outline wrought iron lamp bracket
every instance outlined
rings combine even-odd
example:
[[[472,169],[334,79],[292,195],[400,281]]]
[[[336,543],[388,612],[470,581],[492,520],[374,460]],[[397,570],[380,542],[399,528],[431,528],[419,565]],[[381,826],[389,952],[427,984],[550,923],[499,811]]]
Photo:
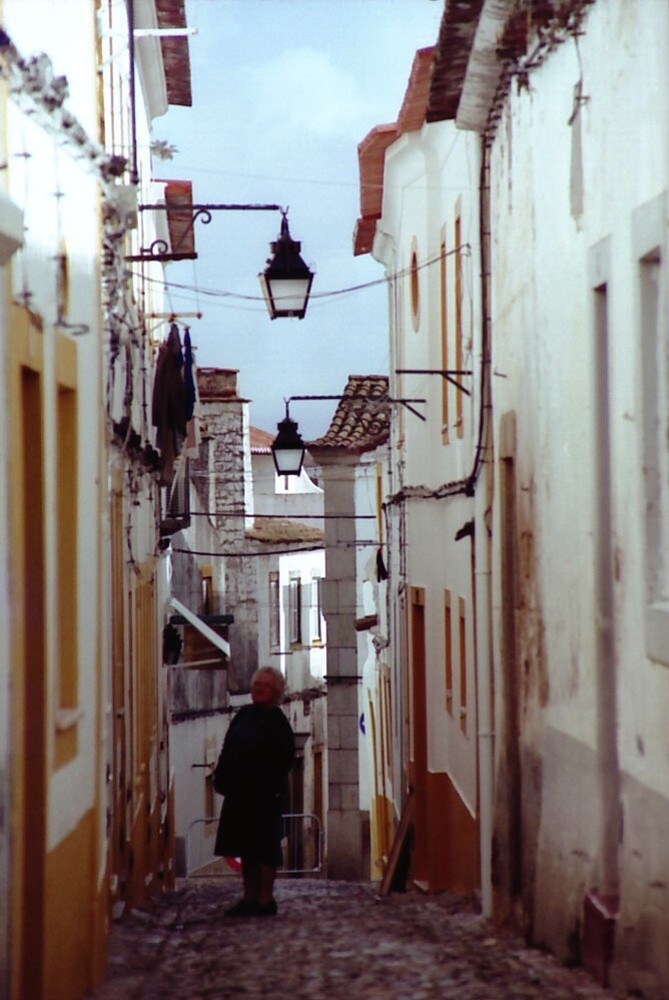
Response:
[[[189,210],[193,213],[178,242],[171,252],[169,243],[161,238],[154,240],[148,248],[141,248],[139,254],[125,256],[126,261],[139,262],[165,262],[197,259],[197,252],[180,252],[180,248],[188,236],[193,232],[196,220],[200,219],[207,226],[212,220],[212,212],[219,211],[279,211],[285,215],[287,210],[277,204],[214,204],[170,205],[162,203],[138,205],[138,211],[165,211],[185,215]]]
[[[423,397],[411,398],[394,398],[386,395],[378,397],[348,394],[334,395],[297,395],[288,397],[285,401],[287,415],[289,403],[293,401],[319,401],[336,400],[344,402],[362,402],[366,405],[402,405],[424,422],[427,418],[410,404],[415,403],[425,404],[427,400]]]
[[[471,396],[471,391],[459,382],[454,376],[470,376],[474,373],[470,370],[438,370],[416,369],[396,369],[394,374],[410,374],[433,375],[439,375],[453,385],[467,396]]]

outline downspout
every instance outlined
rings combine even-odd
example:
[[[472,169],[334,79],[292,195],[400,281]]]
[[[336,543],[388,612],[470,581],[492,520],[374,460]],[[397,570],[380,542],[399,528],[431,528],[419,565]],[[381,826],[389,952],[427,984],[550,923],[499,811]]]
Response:
[[[128,25],[129,79],[129,92],[131,139],[130,172],[130,180],[131,184],[137,184],[139,179],[137,153],[136,91],[135,41],[135,23],[134,0],[126,0]]]
[[[490,147],[485,135],[481,143],[481,163],[479,204],[481,261],[481,426],[480,447],[481,467],[474,499],[476,529],[474,535],[474,565],[478,735],[480,843],[480,861],[482,912],[485,917],[491,917],[493,908],[492,873],[493,800],[494,737],[492,644],[492,541],[489,523],[492,509],[494,478],[492,440],[490,279],[491,234],[490,229]]]
[[[391,778],[393,806],[400,818],[407,803],[408,791],[407,771],[408,767],[408,694],[406,689],[404,607],[406,576],[406,552],[403,543],[406,512],[405,505],[393,506],[384,503],[387,537],[387,566],[389,577],[386,596],[388,621],[393,623],[391,631],[393,708],[393,753],[391,759]],[[377,224],[372,256],[385,269],[388,296],[390,367],[391,377],[390,388],[393,395],[402,396],[393,374],[394,369],[401,366],[396,356],[398,312],[397,250],[394,238]],[[398,455],[395,415],[391,412],[391,421],[388,445],[388,488],[390,496],[403,485],[403,462],[398,460],[397,469],[393,465],[393,457]]]

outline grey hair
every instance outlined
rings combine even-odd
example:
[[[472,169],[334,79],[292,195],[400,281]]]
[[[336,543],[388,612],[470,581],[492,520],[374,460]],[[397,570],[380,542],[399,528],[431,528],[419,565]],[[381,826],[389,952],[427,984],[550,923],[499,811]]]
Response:
[[[253,673],[251,680],[251,686],[260,675],[267,675],[272,676],[276,693],[276,698],[277,702],[282,698],[285,688],[285,678],[281,671],[271,666],[261,666]]]

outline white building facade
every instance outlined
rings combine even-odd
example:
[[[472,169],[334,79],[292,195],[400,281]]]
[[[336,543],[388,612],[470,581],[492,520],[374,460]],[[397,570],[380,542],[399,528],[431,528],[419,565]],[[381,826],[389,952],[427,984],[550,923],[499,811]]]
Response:
[[[160,668],[159,632],[167,581],[158,546],[154,435],[140,400],[150,393],[153,347],[138,302],[149,312],[162,310],[162,294],[140,286],[125,261],[139,246],[137,204],[151,184],[151,120],[168,108],[166,68],[158,42],[132,60],[132,27],[126,3],[73,0],[66,4],[3,2],[0,53],[3,182],[2,237],[4,265],[2,427],[9,428],[0,471],[2,519],[8,533],[2,575],[7,615],[2,737],[0,752],[0,992],[3,996],[78,997],[97,985],[104,973],[107,932],[114,903],[136,902],[172,878],[169,812],[171,807]],[[159,0],[134,5],[145,27],[167,24]],[[150,239],[156,227],[147,214],[141,235]],[[181,83],[187,85],[187,45],[181,65]]]
[[[472,396],[462,402],[462,442],[422,447],[410,421],[393,441],[392,462],[404,478],[391,486],[390,505],[405,505],[406,581],[425,602],[415,621],[435,622],[428,590],[440,586],[473,603],[473,623],[460,631],[459,649],[475,638],[474,673],[478,714],[471,717],[479,758],[468,776],[461,733],[435,707],[454,663],[440,653],[436,625],[426,625],[428,710],[425,772],[447,771],[472,817],[474,776],[478,774],[479,877],[485,911],[516,922],[532,942],[552,949],[563,961],[582,962],[600,981],[656,998],[667,996],[667,860],[663,837],[669,804],[667,727],[669,458],[666,278],[668,145],[667,116],[669,29],[667,5],[597,0],[534,4],[481,0],[466,6],[447,2],[430,64],[424,117],[402,130],[402,116],[418,106],[408,98],[396,126],[381,126],[360,145],[362,212],[356,235],[357,252],[373,251],[393,276],[390,331],[395,369],[460,369],[473,372]],[[445,257],[427,236],[455,213],[462,220],[452,248],[470,248],[453,285],[429,277],[432,261]],[[466,330],[459,362],[443,362],[438,317],[445,301],[451,330]],[[440,409],[429,379],[417,375],[394,393],[428,398],[428,426]],[[415,700],[415,660],[424,653],[409,614],[405,690]],[[466,474],[472,447],[481,467],[463,496],[444,501],[450,482]],[[427,870],[443,841],[431,839],[439,819],[427,809],[414,820],[427,829]],[[465,673],[451,686],[455,706],[463,719]],[[415,764],[417,721],[413,708],[406,759]],[[468,591],[462,552],[470,537],[473,577]],[[411,865],[420,879],[421,860],[418,842]],[[401,467],[402,441],[416,441]],[[372,203],[380,182],[384,199]]]
[[[496,483],[493,603],[498,670],[498,776],[511,775],[516,797],[497,811],[513,834],[507,857],[533,939],[568,960],[578,956],[602,979],[660,998],[669,990],[667,860],[661,836],[669,818],[668,737],[664,720],[668,709],[669,599],[669,447],[666,435],[669,391],[666,278],[668,145],[667,141],[669,24],[667,4],[574,3],[570,14],[554,24],[536,24],[512,55],[515,75],[490,142],[491,263]]]
[[[484,494],[486,414],[482,399],[479,198],[471,180],[480,174],[480,143],[447,120],[426,122],[433,48],[417,52],[396,124],[375,128],[359,146],[362,215],[356,231],[355,252],[371,252],[385,267],[390,297],[391,419],[388,488],[383,498],[388,537],[393,718],[394,770],[393,801],[396,820],[410,808],[414,827],[412,877],[433,891],[444,888],[470,890],[480,885],[481,810],[480,771],[487,749],[480,756],[479,694],[486,688],[479,675],[485,653],[476,636],[475,592],[484,577],[475,547],[477,535],[486,537],[475,498]]]

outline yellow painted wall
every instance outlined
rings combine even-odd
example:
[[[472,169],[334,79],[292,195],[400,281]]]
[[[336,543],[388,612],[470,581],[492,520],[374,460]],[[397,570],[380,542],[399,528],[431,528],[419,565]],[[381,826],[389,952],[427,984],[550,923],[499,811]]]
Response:
[[[9,516],[11,544],[10,591],[13,614],[11,637],[12,745],[11,794],[11,834],[12,852],[10,996],[15,1000],[22,1000],[40,987],[42,978],[44,918],[43,899],[47,799],[45,710],[46,693],[44,525],[43,520],[43,442],[42,438],[43,352],[41,324],[24,309],[11,309],[5,371],[10,426],[9,481]]]
[[[73,1000],[99,984],[104,974],[108,917],[107,882],[104,878],[100,887],[96,886],[97,875],[95,813],[91,811],[85,815],[72,833],[48,854],[46,861],[45,894],[45,920],[43,1000]]]

